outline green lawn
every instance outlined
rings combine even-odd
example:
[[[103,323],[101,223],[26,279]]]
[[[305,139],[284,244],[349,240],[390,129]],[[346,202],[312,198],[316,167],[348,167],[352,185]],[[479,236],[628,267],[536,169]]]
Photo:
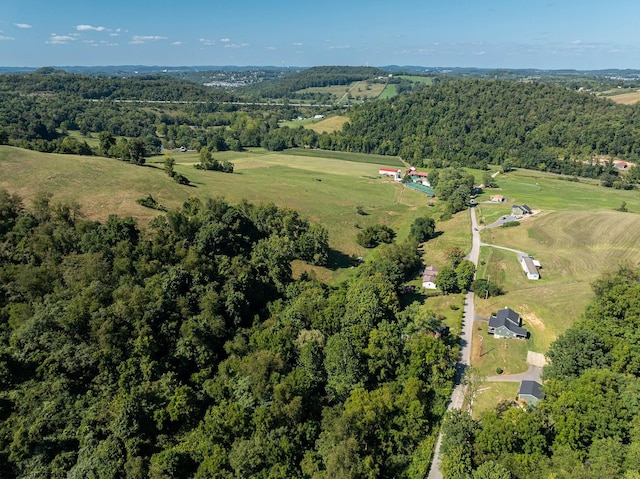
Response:
[[[301,156],[315,158],[324,158],[352,162],[367,163],[389,167],[394,167],[403,168],[406,166],[398,156],[391,156],[361,153],[324,150],[314,150],[299,148],[293,148],[280,153],[284,155]],[[374,173],[377,175],[377,171]]]
[[[474,403],[473,414],[474,418],[478,418],[485,412],[490,411],[495,409],[496,405],[503,401],[516,401],[520,384],[516,382],[492,382],[494,383],[484,382],[478,392]]]

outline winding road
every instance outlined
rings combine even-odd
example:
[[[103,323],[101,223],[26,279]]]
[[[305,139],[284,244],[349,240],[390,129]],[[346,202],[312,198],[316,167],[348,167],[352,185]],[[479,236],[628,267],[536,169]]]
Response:
[[[464,386],[462,381],[466,368],[470,365],[471,353],[471,346],[473,331],[473,325],[475,316],[474,301],[474,293],[470,291],[465,295],[465,300],[462,329],[460,337],[460,356],[456,368],[456,380],[448,410],[459,409],[462,407],[464,398]],[[464,258],[474,263],[477,267],[481,243],[475,212],[473,205],[470,209],[471,218],[472,240],[472,247],[470,253]],[[440,471],[440,448],[442,435],[440,433],[435,447],[433,459],[428,477],[430,479],[442,479],[443,477]]]

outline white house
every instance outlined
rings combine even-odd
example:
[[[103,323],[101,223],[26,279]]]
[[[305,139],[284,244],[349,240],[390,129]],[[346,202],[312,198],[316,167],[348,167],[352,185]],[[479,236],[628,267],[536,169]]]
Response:
[[[523,269],[524,273],[526,274],[528,279],[535,280],[539,280],[540,276],[539,272],[533,259],[529,256],[523,255],[525,256],[520,256],[519,260]]]
[[[425,268],[423,273],[422,284],[423,288],[428,289],[437,289],[435,282],[436,277],[438,273],[439,269],[433,266],[429,266]]]

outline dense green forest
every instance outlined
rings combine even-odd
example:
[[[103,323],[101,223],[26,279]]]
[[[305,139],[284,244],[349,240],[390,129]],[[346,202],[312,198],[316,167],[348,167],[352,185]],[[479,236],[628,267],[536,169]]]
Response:
[[[109,477],[146,478],[193,477],[422,478],[428,469],[438,426],[451,392],[457,348],[456,339],[433,334],[442,322],[411,305],[402,307],[399,297],[400,284],[421,265],[415,243],[384,245],[344,283],[331,288],[304,275],[294,280],[290,261],[297,258],[316,265],[326,262],[329,242],[324,228],[307,222],[294,211],[269,205],[229,204],[222,199],[187,201],[182,208],[159,216],[145,229],[132,219],[110,216],[104,224],[83,219],[79,205],[53,202],[50,196],[42,193],[28,210],[16,196],[0,191],[0,475],[4,478],[51,477]]]
[[[610,167],[590,160],[599,155],[637,161],[640,157],[640,106],[619,105],[586,93],[572,91],[555,85],[484,80],[457,80],[439,82],[433,86],[391,99],[368,103],[351,111],[350,120],[342,132],[326,139],[326,143],[334,141],[335,145],[320,143],[322,147],[383,154],[399,155],[406,160],[419,166],[436,166],[453,163],[482,168],[489,164],[508,164],[545,171],[593,177],[614,173]]]
[[[581,319],[554,342],[548,353],[551,362],[544,371],[546,397],[535,408],[523,409],[510,403],[503,403],[477,420],[459,411],[449,415],[444,427],[442,472],[446,478],[556,478],[560,479],[619,478],[634,479],[640,477],[640,352],[638,337],[640,326],[640,271],[634,268],[623,267],[616,272],[608,274],[593,284],[595,299],[587,307]]]

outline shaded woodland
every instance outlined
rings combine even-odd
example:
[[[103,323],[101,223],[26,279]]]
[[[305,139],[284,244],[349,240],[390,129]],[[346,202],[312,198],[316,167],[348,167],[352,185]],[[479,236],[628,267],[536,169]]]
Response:
[[[441,339],[432,332],[442,323],[413,306],[401,307],[398,288],[420,265],[415,243],[385,245],[346,282],[332,288],[313,280],[307,273],[294,280],[290,262],[296,258],[323,265],[328,251],[326,231],[290,210],[269,205],[229,204],[221,199],[187,201],[182,208],[159,216],[143,229],[131,218],[109,217],[105,224],[84,220],[78,205],[51,202],[50,195],[40,195],[29,210],[13,195],[0,191],[0,470],[3,478],[50,477],[125,477],[129,478],[210,477],[328,478],[343,477],[423,477],[429,466],[438,426],[451,392],[457,347],[455,338]]]

